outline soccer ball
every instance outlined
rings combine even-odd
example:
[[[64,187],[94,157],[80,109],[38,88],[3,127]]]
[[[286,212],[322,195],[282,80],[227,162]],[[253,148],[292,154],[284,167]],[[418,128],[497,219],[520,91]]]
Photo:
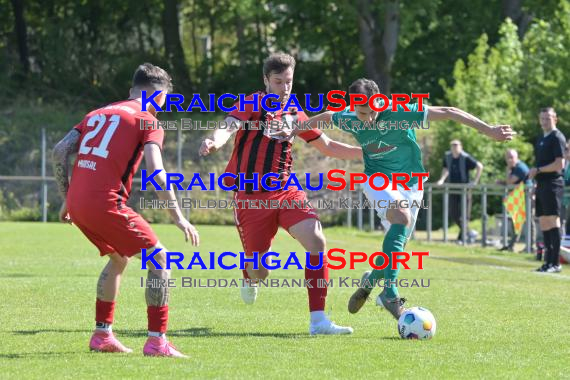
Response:
[[[404,339],[430,339],[435,335],[436,329],[436,322],[432,313],[427,309],[420,307],[414,307],[407,310],[400,316],[398,323],[398,329],[400,336]]]

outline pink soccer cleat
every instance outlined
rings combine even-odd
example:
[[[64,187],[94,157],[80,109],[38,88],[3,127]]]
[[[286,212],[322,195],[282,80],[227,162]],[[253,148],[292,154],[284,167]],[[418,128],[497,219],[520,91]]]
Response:
[[[160,356],[180,358],[189,358],[180,352],[174,347],[172,343],[168,341],[163,337],[148,337],[143,349],[143,354],[146,356]]]
[[[116,353],[132,353],[133,350],[124,346],[121,342],[117,340],[112,332],[99,331],[95,331],[92,336],[90,342],[89,346],[91,351],[101,352]]]

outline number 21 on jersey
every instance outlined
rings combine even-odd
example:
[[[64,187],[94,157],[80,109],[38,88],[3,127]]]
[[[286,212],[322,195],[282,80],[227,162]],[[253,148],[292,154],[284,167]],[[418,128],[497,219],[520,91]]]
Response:
[[[107,116],[103,114],[95,114],[88,119],[86,126],[90,128],[95,127],[85,135],[81,142],[78,153],[83,155],[92,154],[103,158],[107,158],[109,153],[107,149],[108,145],[120,122],[120,116],[116,115],[110,115],[109,122],[99,145],[95,147],[87,146],[87,143],[98,135],[106,124],[107,120]]]

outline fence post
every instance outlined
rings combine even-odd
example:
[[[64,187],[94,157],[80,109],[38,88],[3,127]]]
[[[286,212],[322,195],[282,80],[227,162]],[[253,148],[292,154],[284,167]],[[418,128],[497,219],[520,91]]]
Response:
[[[350,191],[347,186],[347,197],[348,201],[347,214],[347,220],[348,228],[352,228],[352,211],[351,207],[352,201],[352,197]]]
[[[448,185],[444,183],[444,190],[443,211],[443,238],[445,243],[449,242],[448,241],[448,237],[447,235],[448,229],[448,214],[449,200],[449,196]]]
[[[363,214],[362,209],[363,195],[361,189],[359,189],[358,196],[359,206],[357,210],[357,226],[359,230],[362,230],[363,228]]]
[[[503,227],[502,232],[503,242],[503,246],[507,246],[508,244],[508,218],[507,211],[505,207],[504,202],[502,202],[503,214]],[[508,195],[508,188],[509,187],[505,186],[503,199],[505,199]]]
[[[370,229],[372,233],[375,229],[375,209],[376,208],[372,207],[370,208],[369,209],[369,217]]]
[[[47,201],[48,191],[46,177],[46,151],[47,147],[46,136],[46,128],[42,126],[41,133],[41,149],[42,153],[41,164],[42,188],[41,204],[42,210],[42,222],[47,223]]]
[[[430,241],[432,240],[432,185],[428,183],[428,199],[427,220],[427,240]]]
[[[526,253],[532,253],[532,226],[533,222],[532,203],[532,186],[525,184],[525,193],[526,227],[526,247],[525,249]]]
[[[467,228],[468,224],[467,223],[467,193],[468,189],[464,188],[463,189],[461,196],[461,214],[462,212],[461,220],[462,234],[461,238],[463,242],[463,244],[467,244],[467,232],[468,234]]]
[[[487,224],[488,220],[487,209],[487,189],[486,185],[483,185],[482,194],[482,247],[486,247],[487,245]]]

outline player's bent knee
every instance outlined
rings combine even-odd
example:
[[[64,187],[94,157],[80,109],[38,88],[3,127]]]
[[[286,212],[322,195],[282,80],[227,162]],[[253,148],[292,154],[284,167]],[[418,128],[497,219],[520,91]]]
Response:
[[[309,251],[313,253],[324,252],[326,245],[326,240],[323,233],[317,233],[313,239],[310,244],[310,247],[305,247],[307,251]]]
[[[311,234],[306,236],[300,241],[307,252],[312,252],[313,254],[317,254],[324,251],[326,247],[326,239],[324,235],[320,226],[320,222],[317,221],[317,224]]]
[[[156,249],[160,249],[160,252],[157,252],[154,256],[154,261],[162,268],[166,268],[167,263],[166,262],[166,254],[167,250],[159,243],[157,243],[157,245],[149,249],[150,252],[154,252]],[[154,264],[150,261],[148,262],[147,263],[148,267],[154,269]]]
[[[121,271],[125,269],[128,264],[129,260],[129,258],[124,256],[122,256],[116,253],[114,253],[108,255],[110,262],[114,268]]]
[[[388,210],[387,215],[387,217],[388,221],[392,224],[402,224],[408,226],[411,224],[411,215],[409,209],[405,209],[399,208],[397,209],[392,209]]]

